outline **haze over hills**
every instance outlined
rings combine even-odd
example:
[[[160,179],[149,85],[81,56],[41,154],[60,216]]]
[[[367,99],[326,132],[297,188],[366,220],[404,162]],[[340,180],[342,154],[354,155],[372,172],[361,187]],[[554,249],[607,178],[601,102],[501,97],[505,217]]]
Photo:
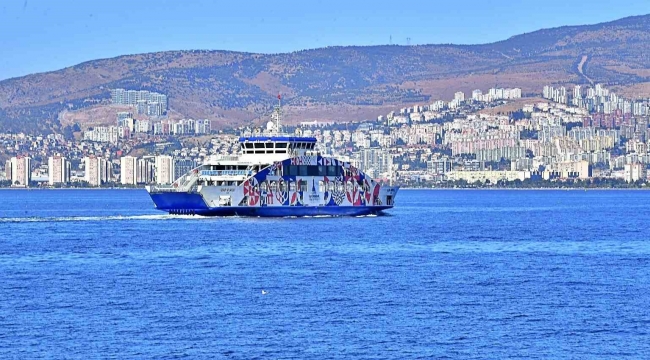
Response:
[[[537,94],[545,84],[574,84],[601,82],[613,87],[625,85],[624,94],[634,96],[650,96],[650,15],[642,15],[594,25],[572,26],[541,30],[512,37],[496,43],[477,45],[450,45],[331,47],[281,54],[256,54],[225,51],[172,51],[124,56],[91,61],[60,70],[0,81],[0,128],[4,131],[34,131],[60,127],[57,117],[62,110],[89,107],[108,100],[110,88],[146,89],[168,94],[171,109],[187,117],[213,119],[213,127],[236,126],[263,118],[269,113],[278,92],[284,95],[287,121],[310,120],[351,121],[374,117],[398,106],[411,103],[423,103],[441,98],[448,99],[458,90],[486,89],[493,86],[522,88],[523,94]]]

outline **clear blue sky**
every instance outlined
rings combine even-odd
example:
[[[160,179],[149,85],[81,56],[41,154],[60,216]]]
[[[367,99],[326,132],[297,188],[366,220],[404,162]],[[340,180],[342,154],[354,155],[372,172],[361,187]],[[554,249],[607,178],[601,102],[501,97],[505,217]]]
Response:
[[[520,33],[556,26],[596,23],[650,12],[649,0],[597,0],[581,1],[561,0],[521,1],[482,0],[446,1],[428,0],[346,0],[285,0],[264,1],[250,0],[33,0],[0,0],[0,79],[59,69],[89,60],[136,53],[184,49],[221,49],[252,52],[273,53],[336,45],[369,45],[388,44],[391,36],[393,44],[405,44],[408,36],[413,44],[449,43],[470,44],[498,41]]]

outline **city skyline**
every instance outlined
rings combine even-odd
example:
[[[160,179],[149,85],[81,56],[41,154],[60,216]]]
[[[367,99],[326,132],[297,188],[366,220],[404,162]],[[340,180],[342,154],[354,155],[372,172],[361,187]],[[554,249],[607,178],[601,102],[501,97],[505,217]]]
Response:
[[[346,124],[306,122],[288,131],[318,140],[318,152],[345,159],[375,178],[407,185],[424,184],[428,186],[515,185],[524,181],[542,181],[557,186],[578,181],[614,180],[640,187],[647,179],[646,165],[650,164],[650,99],[628,99],[600,84],[572,88],[544,86],[541,97],[523,97],[519,88],[476,89],[468,93],[457,91],[452,99],[399,108],[349,128]],[[155,119],[142,131],[131,132],[126,124],[134,125],[131,112],[117,111],[118,127],[110,126],[112,130],[124,129],[124,134],[108,137],[95,137],[95,131],[110,129],[99,127],[85,133],[77,139],[51,134],[34,138],[23,134],[0,134],[0,144],[4,144],[5,154],[13,156],[4,169],[11,186],[37,186],[49,178],[49,185],[68,186],[134,186],[155,183],[170,184],[216,156],[229,158],[238,152],[240,136],[272,135],[273,130],[245,127],[226,133],[209,131],[209,142],[192,142],[208,133],[179,131],[189,124],[200,125],[199,121],[182,120],[162,133],[157,131],[158,125],[170,124],[164,119]],[[19,179],[19,163],[23,170],[30,167],[31,156],[40,165]],[[517,104],[506,113],[494,111],[510,102]],[[135,150],[147,144],[154,152]],[[47,168],[41,159],[50,155]],[[60,166],[54,166],[56,159],[65,159]],[[181,146],[166,149],[174,141]],[[59,154],[70,154],[70,161]]]
[[[400,3],[398,10],[392,2],[382,1],[374,3],[372,8],[351,2],[317,2],[308,4],[294,1],[276,2],[258,1],[245,9],[235,3],[193,2],[189,4],[171,1],[129,3],[122,1],[107,3],[62,1],[51,7],[48,2],[36,0],[3,2],[0,14],[0,43],[12,49],[0,61],[0,80],[40,72],[55,70],[90,60],[155,51],[196,49],[225,50],[264,53],[279,53],[330,46],[401,44],[436,44],[440,43],[471,44],[488,43],[506,39],[514,35],[557,26],[597,23],[647,13],[647,5],[642,1],[611,2],[597,0],[587,7],[581,4],[554,0],[536,5],[506,2],[494,3],[467,1],[461,8],[452,3],[433,4],[414,0]],[[489,32],[485,31],[485,19],[500,18],[507,20],[491,23]],[[73,41],[60,41],[74,33]],[[130,11],[122,11],[128,4]],[[252,14],[247,8],[256,8]]]

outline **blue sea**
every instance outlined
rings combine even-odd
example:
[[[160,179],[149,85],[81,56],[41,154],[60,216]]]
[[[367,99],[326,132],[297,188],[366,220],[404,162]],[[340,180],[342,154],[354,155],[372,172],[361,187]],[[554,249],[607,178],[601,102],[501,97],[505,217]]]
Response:
[[[383,216],[340,218],[210,218],[171,216],[156,211],[145,190],[0,190],[0,358],[110,358],[361,359],[650,358],[650,191],[521,191],[403,190],[398,194],[396,207]]]

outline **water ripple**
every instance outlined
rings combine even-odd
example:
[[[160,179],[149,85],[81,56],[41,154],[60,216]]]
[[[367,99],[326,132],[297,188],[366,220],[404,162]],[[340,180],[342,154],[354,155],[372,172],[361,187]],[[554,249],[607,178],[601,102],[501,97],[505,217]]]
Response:
[[[650,352],[650,265],[650,200],[650,192],[458,191],[404,191],[398,197],[398,206],[386,216],[355,218],[262,219],[171,216],[156,212],[144,191],[19,191],[3,192],[0,217],[0,358],[280,358],[284,359],[415,358],[642,358]]]

